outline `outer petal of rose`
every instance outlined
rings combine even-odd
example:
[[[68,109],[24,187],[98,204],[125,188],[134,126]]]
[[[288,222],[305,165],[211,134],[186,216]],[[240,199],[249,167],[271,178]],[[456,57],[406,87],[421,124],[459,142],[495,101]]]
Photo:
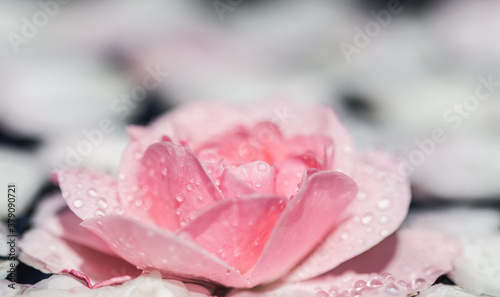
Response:
[[[287,276],[287,280],[294,281],[308,279],[330,270],[349,259],[367,250],[375,245],[396,230],[406,216],[410,200],[409,184],[406,179],[396,174],[399,164],[391,156],[380,153],[372,153],[361,158],[353,177],[357,181],[359,188],[357,197],[349,206],[342,222],[316,249],[310,256],[303,261]]]
[[[460,254],[460,245],[458,241],[442,233],[420,229],[402,229],[389,237],[373,248],[366,252],[344,263],[328,273],[310,280],[296,283],[283,283],[248,291],[236,291],[228,296],[232,297],[269,296],[277,297],[300,296],[307,297],[322,296],[317,292],[340,293],[346,291],[354,296],[353,291],[358,293],[362,292],[362,296],[406,296],[426,289],[441,275],[451,270],[453,261]]]
[[[105,174],[97,172],[92,172],[86,169],[69,169],[57,172],[57,177],[62,193],[63,198],[65,198],[70,209],[83,220],[97,216],[101,216],[112,213],[124,213],[117,196],[116,189],[116,183],[115,179]]]
[[[287,206],[272,232],[256,265],[246,274],[249,278],[249,288],[264,282],[271,282],[282,276],[294,266],[306,255],[339,223],[343,213],[356,194],[357,188],[353,180],[341,173],[333,171],[323,171],[309,175],[295,197],[287,202]]]
[[[84,221],[81,225],[94,232],[109,244],[111,249],[122,258],[144,270],[158,270],[167,276],[199,281],[215,282],[226,286],[239,287],[247,287],[247,280],[232,267],[216,256],[206,251],[200,246],[189,240],[189,235],[185,239],[166,230],[123,216],[112,215]]]
[[[216,201],[223,199],[222,195],[196,156],[189,147],[176,145],[170,142],[162,142],[151,145],[143,156],[137,183],[138,187],[135,202],[140,202],[144,209],[148,210],[157,224],[169,230],[177,230],[180,226],[189,221],[200,211]]]
[[[275,167],[270,165],[263,161],[255,161],[257,162],[248,163],[237,167],[233,166],[226,168],[221,179],[221,183],[220,188],[226,198],[231,199],[238,197],[238,195],[247,194],[251,194],[255,192],[265,194],[274,194],[275,178],[276,171]],[[241,193],[234,193],[238,188],[241,188]],[[247,189],[248,186],[251,189]]]
[[[65,296],[85,297],[110,296],[132,297],[139,296],[193,297],[206,297],[210,296],[209,291],[200,286],[185,284],[179,281],[173,280],[164,280],[159,272],[155,271],[150,274],[145,274],[133,280],[127,281],[119,286],[107,286],[91,289],[84,287],[77,286],[72,288],[68,288],[60,285],[57,281],[44,280],[32,286],[26,288],[21,296],[26,295],[36,297]]]
[[[128,263],[117,257],[105,254],[78,244],[56,237],[44,230],[40,229],[37,229],[26,232],[19,244],[21,249],[20,259],[21,261],[46,273],[56,273],[73,271],[75,275],[88,276],[90,282],[94,284],[112,279],[119,283],[132,278],[138,276],[141,272]]]
[[[182,235],[188,234],[193,241],[201,246],[206,250],[216,255],[230,265],[238,270],[243,274],[256,263],[271,233],[285,206],[285,198],[278,196],[263,196],[258,194],[253,196],[243,197],[238,199],[221,201],[205,211],[178,232]]]

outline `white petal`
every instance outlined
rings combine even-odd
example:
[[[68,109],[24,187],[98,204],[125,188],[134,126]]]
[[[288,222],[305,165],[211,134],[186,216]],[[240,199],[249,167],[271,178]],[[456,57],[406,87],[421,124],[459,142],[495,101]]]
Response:
[[[209,297],[209,291],[197,285],[189,285],[189,291],[186,285],[179,281],[169,280],[162,279],[159,272],[151,272],[153,273],[143,275],[133,280],[126,282],[121,285],[111,286],[107,286],[95,289],[90,289],[61,276],[52,277],[39,283],[29,287],[15,296],[47,297],[60,296],[85,297],[109,296],[132,297],[138,296],[165,297]]]
[[[422,297],[471,297],[480,296],[478,295],[474,295],[465,291],[462,289],[456,286],[451,286],[439,284],[437,284],[422,292],[417,296]]]

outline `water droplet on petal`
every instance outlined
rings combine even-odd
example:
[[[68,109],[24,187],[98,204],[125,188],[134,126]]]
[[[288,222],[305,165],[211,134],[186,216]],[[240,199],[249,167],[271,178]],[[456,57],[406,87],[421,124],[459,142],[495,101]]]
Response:
[[[261,184],[260,183],[256,183],[255,186],[256,188],[260,188],[261,186]]]
[[[194,188],[193,187],[190,183],[188,186],[187,184],[187,190],[190,191]]]
[[[264,162],[260,162],[258,165],[258,170],[263,171],[261,172],[267,171],[267,167],[268,167]]]
[[[391,204],[392,204],[390,200],[388,199],[382,199],[384,200],[380,200],[377,204],[377,207],[381,210],[388,210],[386,209],[390,208]]]
[[[418,278],[414,280],[412,284],[412,289],[417,289],[421,287],[425,284],[425,280],[421,278]]]
[[[390,284],[385,288],[385,292],[391,295],[395,295],[394,296],[398,295],[399,291],[399,289],[394,284]]]
[[[365,225],[367,225],[371,222],[373,217],[372,216],[371,214],[367,214],[361,218],[361,223]]]
[[[93,188],[89,188],[91,189],[88,189],[87,193],[89,197],[94,198],[96,198],[98,195],[97,191]]]
[[[361,288],[366,287],[366,282],[363,280],[359,280],[354,284],[354,288]]]
[[[96,217],[100,217],[105,216],[106,212],[105,214],[105,211],[102,209],[99,208],[95,210],[94,214]]]
[[[122,173],[120,173],[118,177],[120,181],[121,180],[124,180],[126,177],[126,175]]]
[[[83,205],[83,201],[81,199],[78,199],[74,200],[73,204],[75,208],[81,208]]]
[[[388,218],[387,216],[383,216],[378,219],[379,224],[383,224],[382,225],[387,223],[389,219]]]
[[[360,200],[365,200],[367,198],[367,194],[365,192],[361,191],[359,191],[357,195],[357,198]]]
[[[70,193],[67,191],[63,191],[62,195],[64,199],[65,198],[66,199],[70,197]]]
[[[106,200],[103,198],[99,198],[97,201],[98,208],[99,207],[103,209],[107,208],[108,204]]]
[[[175,197],[178,202],[182,202],[184,199],[184,195],[181,193],[177,193]]]
[[[381,281],[377,279],[374,279],[370,280],[367,284],[368,287],[377,288],[383,286],[383,285],[382,281]]]
[[[315,295],[315,297],[329,297],[330,295],[329,293],[323,290],[318,291]]]

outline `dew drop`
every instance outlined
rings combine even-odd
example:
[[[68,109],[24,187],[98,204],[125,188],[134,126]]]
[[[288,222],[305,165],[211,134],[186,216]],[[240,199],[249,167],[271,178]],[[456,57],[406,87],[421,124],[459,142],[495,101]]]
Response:
[[[387,272],[385,272],[380,275],[382,279],[388,282],[393,282],[395,281],[395,277],[391,274]]]
[[[175,197],[178,202],[182,202],[184,199],[184,195],[181,193],[177,193]]]
[[[366,287],[366,282],[363,280],[359,280],[355,282],[354,287],[355,288],[361,288]]]
[[[199,186],[201,182],[199,179],[196,179],[195,182],[195,184]]]
[[[361,191],[359,191],[357,195],[357,198],[360,200],[365,200],[367,198],[367,194],[365,192]]]
[[[166,176],[168,171],[167,168],[163,168],[161,172],[162,174],[162,175]]]
[[[372,216],[371,214],[367,214],[361,218],[361,222],[363,225],[367,225],[371,222],[373,217]]]
[[[261,184],[260,183],[256,183],[255,186],[256,188],[260,188],[261,186]]]
[[[380,280],[376,279],[371,279],[373,280],[370,280],[367,284],[368,287],[377,288],[383,286],[383,284]]]
[[[380,231],[380,236],[385,237],[389,234],[389,231],[385,229],[384,229]]]
[[[70,197],[70,193],[67,191],[63,191],[62,195],[64,199],[65,198],[66,199]]]
[[[120,173],[118,177],[120,181],[121,180],[125,180],[126,176],[125,174],[121,173]]]
[[[267,167],[265,163],[261,162],[258,164],[258,170],[262,172],[263,172],[267,171]]]
[[[136,160],[137,159],[138,160],[142,158],[142,153],[138,152],[136,152],[134,156]]]
[[[105,211],[102,209],[99,208],[95,210],[94,214],[96,217],[100,217],[105,216],[106,212],[105,214]]]
[[[388,223],[388,219],[389,220],[387,216],[383,216],[378,219],[379,224],[385,225],[384,224]]]
[[[318,291],[315,295],[315,297],[329,297],[330,295],[329,293],[323,290]]]
[[[78,199],[74,200],[73,204],[75,208],[81,208],[83,205],[83,201],[81,199]]]
[[[399,289],[393,284],[388,285],[385,289],[385,292],[391,295],[395,295],[394,296],[398,295],[399,291]]]
[[[124,214],[123,213],[123,210],[119,207],[117,207],[114,209],[115,213],[116,213],[120,215]]]
[[[93,188],[89,188],[91,189],[88,189],[87,194],[90,198],[96,198],[98,195],[97,191]]]
[[[82,187],[83,189],[83,185],[80,183],[78,183],[77,186],[77,188],[81,189]]]
[[[403,280],[399,280],[398,279],[397,284],[403,287],[406,287],[406,282]]]
[[[106,209],[108,205],[107,201],[103,198],[99,198],[97,201],[98,208],[99,207],[103,209]]]
[[[418,278],[414,280],[412,284],[412,289],[417,289],[421,287],[425,284],[425,280],[421,278]]]
[[[346,240],[348,238],[348,234],[344,232],[340,234],[340,236],[342,240]]]
[[[390,200],[388,199],[382,199],[384,200],[380,200],[377,204],[377,207],[381,210],[388,210],[386,209],[390,208],[391,204],[392,204]]]
[[[194,188],[193,187],[190,183],[188,186],[187,184],[187,190],[190,191]]]

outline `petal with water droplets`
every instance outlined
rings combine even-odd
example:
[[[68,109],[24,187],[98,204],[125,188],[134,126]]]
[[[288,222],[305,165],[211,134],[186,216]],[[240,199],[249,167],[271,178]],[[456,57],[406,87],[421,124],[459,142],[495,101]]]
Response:
[[[363,252],[377,244],[396,230],[406,216],[410,201],[409,183],[406,179],[397,175],[399,163],[391,155],[380,153],[372,153],[361,157],[359,164],[353,176],[359,188],[356,199],[351,203],[343,216],[343,220],[323,242],[316,248],[314,252],[292,271],[287,278],[292,281],[308,279],[330,270],[349,259]]]

